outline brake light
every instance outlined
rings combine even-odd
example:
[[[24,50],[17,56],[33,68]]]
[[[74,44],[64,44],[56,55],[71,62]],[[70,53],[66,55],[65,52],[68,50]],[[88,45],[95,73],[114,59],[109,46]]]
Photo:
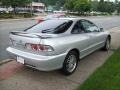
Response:
[[[45,48],[41,45],[37,44],[31,44],[31,48],[34,50],[39,51],[41,50],[42,52],[44,49]]]
[[[52,47],[48,45],[36,44],[26,44],[26,48],[29,49],[31,49],[35,51],[53,51],[53,48]]]

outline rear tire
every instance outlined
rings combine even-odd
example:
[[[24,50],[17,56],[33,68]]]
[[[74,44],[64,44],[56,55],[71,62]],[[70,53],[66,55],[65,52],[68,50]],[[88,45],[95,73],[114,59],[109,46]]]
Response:
[[[78,64],[79,56],[77,53],[78,52],[72,51],[70,51],[66,57],[64,61],[62,70],[63,74],[67,75],[71,75],[76,69]]]

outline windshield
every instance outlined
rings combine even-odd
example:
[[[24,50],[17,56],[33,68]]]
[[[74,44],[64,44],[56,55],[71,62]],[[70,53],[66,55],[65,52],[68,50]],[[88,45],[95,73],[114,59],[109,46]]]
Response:
[[[31,33],[47,33],[56,34],[63,33],[68,30],[68,28],[72,25],[73,21],[69,20],[48,20],[43,22],[42,22],[26,30],[26,32]]]

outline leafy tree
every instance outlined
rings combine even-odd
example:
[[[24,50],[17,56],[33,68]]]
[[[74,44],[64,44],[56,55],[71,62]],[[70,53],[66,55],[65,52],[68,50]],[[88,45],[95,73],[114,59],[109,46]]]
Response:
[[[115,0],[115,6],[120,2],[117,0]]]
[[[115,10],[115,6],[113,2],[106,1],[105,3],[106,5],[105,11],[110,14],[114,12]]]
[[[77,0],[74,4],[74,10],[79,12],[79,13],[83,15],[85,11],[86,12],[89,12],[91,9],[91,1],[89,0]]]
[[[120,14],[120,0],[117,5],[117,9],[116,7],[117,10],[117,13]]]
[[[115,8],[117,12],[117,14],[120,14],[120,1],[116,0],[115,1]]]
[[[65,0],[32,0],[36,2],[41,2],[45,4],[46,7],[50,6],[54,6],[55,8],[55,9],[59,10],[61,6],[62,7],[63,7],[65,2]]]
[[[55,5],[55,9],[58,10],[60,10],[61,7],[64,7],[65,1],[66,0],[55,0],[57,1]]]
[[[98,5],[98,11],[102,12],[106,12],[110,14],[115,11],[115,6],[113,2],[101,0],[100,1]]]
[[[97,11],[104,12],[105,12],[105,7],[106,9],[105,5],[104,0],[100,0],[100,1],[97,8],[99,10]]]
[[[73,11],[74,9],[75,3],[74,5],[74,0],[66,0],[65,4],[65,8],[70,11]]]
[[[37,0],[43,3],[47,6],[49,5],[54,6],[58,0]]]
[[[98,11],[98,9],[97,8],[99,3],[98,0],[95,0],[91,2],[91,10],[94,11]]]
[[[66,0],[65,5],[66,9],[70,11],[77,11],[78,13],[83,15],[85,11],[86,12],[89,12],[91,9],[91,1],[89,0],[75,0],[77,1],[71,0]]]

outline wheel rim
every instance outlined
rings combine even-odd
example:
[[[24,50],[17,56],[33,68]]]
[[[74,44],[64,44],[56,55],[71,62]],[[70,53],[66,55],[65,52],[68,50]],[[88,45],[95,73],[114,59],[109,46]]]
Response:
[[[75,55],[70,55],[67,60],[67,64],[66,65],[67,69],[69,72],[73,72],[76,67],[76,63],[77,59]]]
[[[106,45],[106,49],[109,50],[110,46],[110,42],[111,41],[107,40]]]

